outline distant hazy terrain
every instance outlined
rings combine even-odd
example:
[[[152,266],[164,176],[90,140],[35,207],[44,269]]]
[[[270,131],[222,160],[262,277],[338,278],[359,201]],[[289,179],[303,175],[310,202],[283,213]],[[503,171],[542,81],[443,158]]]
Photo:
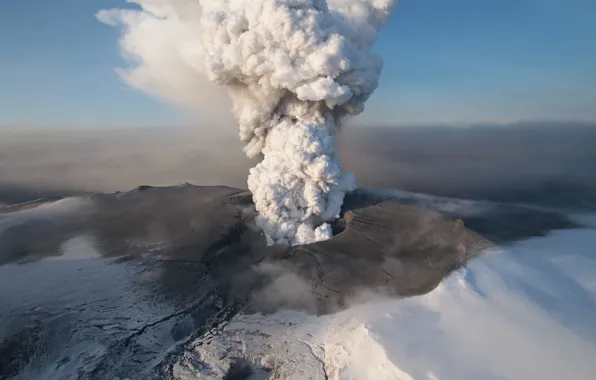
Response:
[[[573,123],[528,123],[502,126],[381,128],[373,127],[346,127],[339,136],[340,155],[344,169],[355,171],[359,186],[396,188],[445,196],[566,205],[583,206],[595,204],[596,176],[592,167],[596,160],[596,125]],[[14,203],[48,195],[126,190],[142,184],[165,185],[189,182],[205,185],[227,185],[246,189],[247,170],[255,164],[244,156],[234,126],[223,126],[217,129],[181,127],[102,129],[66,129],[0,128],[0,203]]]

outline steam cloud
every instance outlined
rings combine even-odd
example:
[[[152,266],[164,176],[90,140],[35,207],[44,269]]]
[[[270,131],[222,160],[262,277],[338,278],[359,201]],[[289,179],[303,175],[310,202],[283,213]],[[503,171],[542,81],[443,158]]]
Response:
[[[125,74],[125,79],[148,92],[155,93],[166,87],[163,83],[154,88],[153,84],[168,76],[160,75],[159,67],[149,65],[159,53],[152,49],[138,49],[134,42],[143,34],[155,35],[157,30],[162,30],[159,46],[167,47],[166,53],[174,53],[185,68],[204,75],[212,82],[226,87],[232,100],[234,113],[240,123],[240,137],[246,144],[244,151],[250,157],[263,157],[260,163],[249,171],[248,183],[259,215],[256,222],[264,231],[269,244],[303,244],[328,239],[333,235],[328,222],[338,217],[345,194],[356,187],[354,174],[341,172],[335,149],[335,135],[344,116],[362,113],[364,104],[377,86],[383,60],[369,50],[377,38],[379,28],[388,21],[394,0],[199,0],[134,0],[143,10],[113,10],[99,12],[98,19],[109,24],[122,24],[127,28],[121,44],[125,54],[134,57],[141,65]],[[176,40],[164,44],[168,36]],[[165,93],[165,98],[176,99]]]

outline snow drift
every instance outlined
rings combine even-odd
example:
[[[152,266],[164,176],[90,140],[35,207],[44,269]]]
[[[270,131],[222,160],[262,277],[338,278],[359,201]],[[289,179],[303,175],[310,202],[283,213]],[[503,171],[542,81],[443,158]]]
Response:
[[[481,379],[592,379],[596,370],[596,335],[592,320],[596,307],[596,288],[593,274],[596,269],[592,247],[595,241],[594,229],[586,228],[553,232],[550,236],[529,239],[483,256],[452,275],[430,294],[398,300],[381,299],[352,307],[337,314],[319,317],[290,310],[283,310],[271,315],[238,315],[226,326],[193,342],[174,367],[174,374],[181,379],[218,379],[227,374],[236,357],[244,358],[256,378],[305,379],[390,379],[394,380]]]

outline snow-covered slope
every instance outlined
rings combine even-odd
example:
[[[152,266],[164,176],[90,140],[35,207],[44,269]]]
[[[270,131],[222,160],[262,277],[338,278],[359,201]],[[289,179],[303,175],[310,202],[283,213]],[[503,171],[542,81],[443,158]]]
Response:
[[[373,299],[335,315],[319,317],[286,310],[272,315],[242,315],[235,318],[226,326],[196,341],[174,367],[174,375],[181,379],[221,379],[233,363],[250,363],[253,373],[250,379],[449,379],[460,380],[475,379],[594,379],[596,375],[596,259],[596,230],[587,228],[552,232],[546,237],[529,239],[487,254],[449,277],[435,290],[427,295],[400,300]]]
[[[211,225],[234,225],[237,204],[212,201],[238,193],[230,188],[194,188],[187,185],[160,189],[139,189],[128,193],[61,200],[53,203],[25,204],[0,215],[0,259],[7,261],[0,268],[0,378],[31,379],[147,380],[152,379],[352,379],[356,380],[411,379],[433,380],[520,379],[596,379],[596,215],[560,211],[390,192],[388,197],[462,217],[471,229],[475,225],[504,242],[501,247],[471,260],[466,268],[453,273],[427,295],[397,300],[364,293],[343,312],[321,317],[286,309],[271,315],[241,314],[224,323],[243,303],[228,309],[217,291],[218,285],[197,262],[162,259],[177,252],[193,256],[214,244],[218,235],[196,223],[204,219]],[[231,264],[230,256],[219,256],[231,279],[243,272]],[[347,247],[370,257],[370,249],[350,243],[333,251],[340,256]],[[353,285],[363,266],[358,264],[342,284],[343,289]],[[283,295],[299,293],[293,282],[284,289]],[[155,227],[155,221],[174,229],[174,234]],[[223,323],[204,335],[204,331],[215,323]],[[429,256],[421,256],[420,263],[428,264]],[[413,277],[418,273],[409,268],[405,273]],[[173,251],[161,250],[163,246],[178,247]],[[413,223],[401,223],[401,232]],[[250,369],[249,377],[238,375]],[[148,230],[150,239],[142,240]]]

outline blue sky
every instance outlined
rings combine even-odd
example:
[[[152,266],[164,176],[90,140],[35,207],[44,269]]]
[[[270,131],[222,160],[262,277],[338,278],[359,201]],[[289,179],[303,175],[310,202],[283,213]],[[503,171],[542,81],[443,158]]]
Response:
[[[367,106],[367,111],[361,118],[361,122],[394,125],[403,124],[497,122],[563,119],[596,120],[596,1],[589,0],[400,0],[390,24],[383,30],[375,50],[385,58],[385,66],[380,87]],[[120,56],[117,41],[120,30],[101,24],[94,16],[99,9],[127,6],[123,0],[15,0],[3,2],[0,13],[0,125],[78,125],[82,126],[171,125],[188,121],[181,112],[157,100],[129,88],[118,80],[113,68],[126,66]]]

